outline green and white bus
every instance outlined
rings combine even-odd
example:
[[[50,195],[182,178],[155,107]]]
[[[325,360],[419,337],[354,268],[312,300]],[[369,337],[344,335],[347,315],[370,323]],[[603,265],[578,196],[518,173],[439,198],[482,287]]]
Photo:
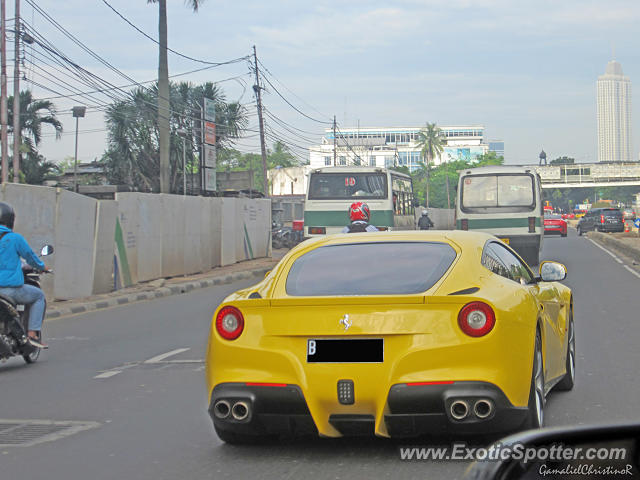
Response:
[[[526,262],[533,266],[538,264],[544,236],[543,211],[543,203],[541,197],[541,184],[539,175],[532,168],[511,166],[490,166],[464,170],[460,172],[456,204],[456,228],[460,230],[473,230],[484,231],[497,236],[512,247]]]
[[[304,224],[305,237],[310,237],[338,233],[349,223],[348,210],[351,204],[356,201],[363,201],[369,206],[371,213],[370,224],[381,230],[415,230],[414,201],[411,176],[383,168],[352,166],[349,167],[326,167],[313,170],[309,173],[308,188],[305,201]]]

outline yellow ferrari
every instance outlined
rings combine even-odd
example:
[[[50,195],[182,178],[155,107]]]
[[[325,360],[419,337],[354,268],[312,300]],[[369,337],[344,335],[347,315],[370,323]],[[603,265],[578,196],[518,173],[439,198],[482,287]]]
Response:
[[[303,242],[289,252],[259,284],[228,296],[214,312],[206,358],[209,410],[217,435],[228,443],[242,443],[274,435],[318,434],[329,438],[346,435],[413,436],[424,434],[467,434],[510,431],[542,425],[546,394],[553,388],[571,390],[575,375],[575,349],[572,292],[559,282],[566,277],[566,268],[557,262],[542,262],[537,276],[510,247],[488,233],[457,231],[413,231],[331,235]]]

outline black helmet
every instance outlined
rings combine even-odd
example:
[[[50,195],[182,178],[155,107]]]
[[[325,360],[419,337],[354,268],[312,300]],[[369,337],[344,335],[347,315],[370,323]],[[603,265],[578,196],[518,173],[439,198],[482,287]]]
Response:
[[[14,209],[9,204],[4,202],[0,202],[0,225],[3,225],[11,229],[14,227],[15,215]]]

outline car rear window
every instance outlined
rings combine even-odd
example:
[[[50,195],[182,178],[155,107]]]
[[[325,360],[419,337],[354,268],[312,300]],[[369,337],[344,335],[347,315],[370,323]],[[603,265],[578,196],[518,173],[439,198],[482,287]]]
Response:
[[[373,242],[365,243],[331,245],[317,248],[302,256],[295,261],[289,272],[286,283],[286,291],[289,296],[345,296],[413,294],[423,292],[432,287],[446,272],[456,257],[456,252],[450,245],[440,242]]]

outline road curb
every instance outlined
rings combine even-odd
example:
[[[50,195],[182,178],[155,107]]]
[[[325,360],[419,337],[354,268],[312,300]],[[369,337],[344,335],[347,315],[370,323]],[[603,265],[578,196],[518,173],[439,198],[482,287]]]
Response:
[[[124,292],[120,295],[111,295],[107,298],[100,298],[90,301],[78,301],[61,306],[48,306],[45,319],[54,319],[77,314],[104,309],[136,302],[186,293],[199,289],[220,285],[226,285],[237,281],[249,279],[254,277],[261,278],[272,268],[268,267],[261,267],[228,274],[224,274],[204,279],[187,281],[140,292]]]
[[[640,247],[635,247],[604,233],[598,232],[588,232],[587,237],[601,244],[608,246],[614,250],[616,250],[621,253],[640,263]]]

